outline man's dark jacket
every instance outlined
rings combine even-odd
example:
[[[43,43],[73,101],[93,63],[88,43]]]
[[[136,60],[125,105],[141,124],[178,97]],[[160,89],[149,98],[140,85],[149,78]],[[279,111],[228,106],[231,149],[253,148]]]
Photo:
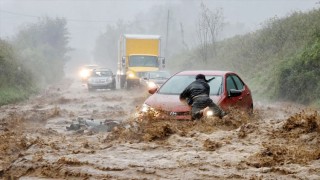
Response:
[[[203,100],[209,98],[210,88],[210,87],[206,81],[207,80],[201,79],[197,79],[188,86],[180,95],[180,99],[185,100],[187,100],[188,104],[191,105],[192,105],[194,100],[197,99],[201,99]],[[203,106],[205,106],[205,101]]]

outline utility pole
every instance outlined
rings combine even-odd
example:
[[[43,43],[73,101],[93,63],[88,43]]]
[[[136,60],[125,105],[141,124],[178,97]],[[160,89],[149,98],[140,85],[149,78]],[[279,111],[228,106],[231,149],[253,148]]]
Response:
[[[168,39],[169,35],[169,22],[170,16],[169,18],[170,14],[170,10],[168,10],[167,18],[167,22],[166,37],[166,42],[165,53],[165,57],[167,57],[168,53],[168,41],[169,37]]]

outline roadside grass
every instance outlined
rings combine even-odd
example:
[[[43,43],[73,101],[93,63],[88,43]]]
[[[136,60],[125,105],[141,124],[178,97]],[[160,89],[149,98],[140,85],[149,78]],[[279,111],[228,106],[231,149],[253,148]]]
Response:
[[[0,90],[0,106],[4,105],[21,101],[26,99],[32,94],[35,92],[35,89],[31,89],[25,90],[27,89],[21,89],[14,87],[1,87]]]
[[[320,109],[320,99],[316,101],[311,104],[311,108],[312,107],[319,109]]]

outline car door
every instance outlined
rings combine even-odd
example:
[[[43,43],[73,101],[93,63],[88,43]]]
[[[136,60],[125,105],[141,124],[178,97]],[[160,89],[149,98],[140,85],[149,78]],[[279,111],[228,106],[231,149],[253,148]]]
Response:
[[[226,89],[227,97],[224,99],[223,106],[227,109],[231,107],[237,107],[237,108],[241,107],[245,107],[246,105],[244,98],[245,93],[243,93],[243,92],[245,88],[244,84],[238,76],[234,74],[227,74],[225,80],[226,85]],[[232,96],[231,92],[232,90],[237,90],[242,92],[237,96]]]
[[[251,93],[249,89],[245,84],[240,78],[240,77],[234,74],[233,76],[232,74],[232,77],[235,83],[236,83],[237,89],[242,91],[241,96],[239,96],[241,103],[241,107],[246,109],[250,109],[252,104],[252,100]]]

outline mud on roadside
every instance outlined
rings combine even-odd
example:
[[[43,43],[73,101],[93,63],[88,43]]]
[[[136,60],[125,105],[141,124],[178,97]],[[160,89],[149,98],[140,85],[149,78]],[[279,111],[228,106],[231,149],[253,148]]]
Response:
[[[261,145],[264,147],[259,152],[252,156],[248,158],[247,164],[258,168],[263,167],[271,167],[279,165],[290,164],[307,164],[311,161],[320,159],[320,116],[317,111],[303,111],[293,115],[286,119],[282,125],[277,129],[272,130],[269,136],[269,140]]]

